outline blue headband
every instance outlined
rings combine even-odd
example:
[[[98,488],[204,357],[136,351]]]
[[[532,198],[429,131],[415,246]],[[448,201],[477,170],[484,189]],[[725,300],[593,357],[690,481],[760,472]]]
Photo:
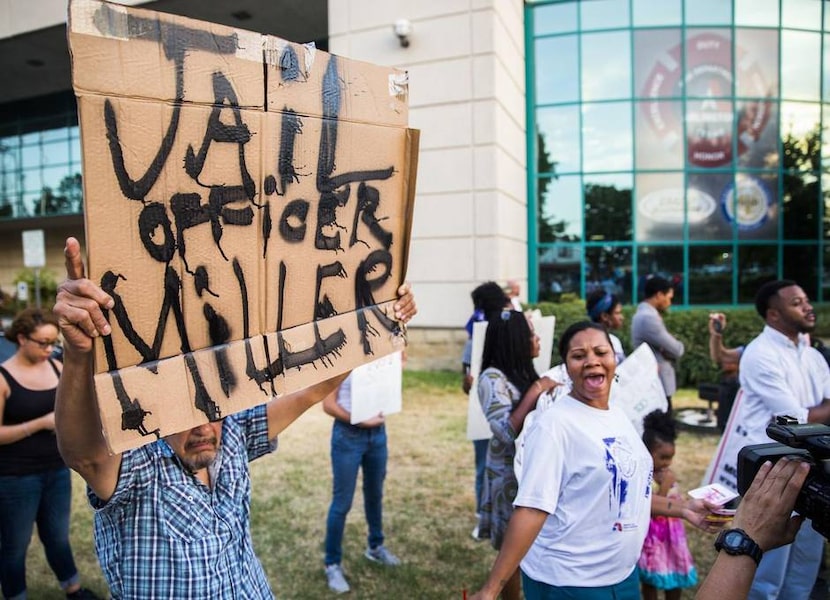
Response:
[[[597,322],[602,314],[607,312],[613,307],[613,296],[607,292],[588,312],[588,316],[592,321]]]

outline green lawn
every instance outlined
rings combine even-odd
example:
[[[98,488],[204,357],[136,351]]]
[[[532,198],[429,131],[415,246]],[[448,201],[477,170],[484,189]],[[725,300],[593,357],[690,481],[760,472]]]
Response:
[[[464,438],[467,400],[460,390],[458,373],[406,372],[404,379],[404,411],[387,419],[390,455],[384,508],[385,531],[389,547],[403,559],[402,567],[382,568],[363,559],[366,531],[359,486],[348,522],[344,543],[344,567],[353,590],[349,598],[372,599],[405,598],[434,599],[461,598],[463,590],[473,591],[482,583],[496,554],[486,542],[476,542],[469,536],[474,525],[473,458],[472,444]],[[252,513],[253,540],[278,599],[301,600],[330,597],[323,572],[323,541],[331,481],[328,452],[331,420],[316,406],[281,435],[279,451],[252,464],[253,490]],[[73,548],[86,585],[104,595],[106,588],[94,554],[90,509],[86,503],[82,480],[75,478],[72,524]],[[684,491],[698,485],[718,438],[714,436],[683,432],[679,440],[675,466]],[[35,539],[29,552],[29,597],[34,600],[63,598],[43,557],[43,550]],[[700,571],[705,574],[714,558],[710,536],[689,530],[689,540]],[[675,406],[704,406],[691,391],[679,392]]]

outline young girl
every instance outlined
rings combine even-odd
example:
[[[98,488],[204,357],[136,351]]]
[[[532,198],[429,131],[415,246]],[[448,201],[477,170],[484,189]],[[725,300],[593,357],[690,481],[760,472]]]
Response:
[[[659,590],[665,590],[665,600],[680,600],[682,588],[691,587],[697,584],[697,574],[688,548],[682,520],[674,517],[652,516],[638,565],[644,600],[657,600]],[[675,452],[676,429],[671,416],[667,413],[657,410],[644,417],[643,441],[652,456],[654,464],[653,494],[680,499],[681,495],[674,474],[670,468]]]

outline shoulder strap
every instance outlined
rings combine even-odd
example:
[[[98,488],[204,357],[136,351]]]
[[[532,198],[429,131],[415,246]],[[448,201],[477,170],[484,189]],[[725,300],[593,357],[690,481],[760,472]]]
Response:
[[[54,360],[50,357],[48,360],[49,363],[57,377],[60,378],[61,374],[61,373],[56,366]]]

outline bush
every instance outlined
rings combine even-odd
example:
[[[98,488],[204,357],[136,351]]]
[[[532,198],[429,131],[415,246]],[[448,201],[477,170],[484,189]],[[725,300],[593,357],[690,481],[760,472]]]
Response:
[[[699,383],[717,381],[718,369],[709,357],[708,315],[713,311],[703,308],[692,308],[686,309],[674,308],[664,317],[667,328],[676,337],[684,343],[685,351],[677,366],[677,387],[697,387]],[[726,347],[733,347],[747,344],[762,331],[764,324],[753,306],[717,309],[726,315],[727,325],[723,340]],[[584,302],[580,300],[563,303],[540,303],[527,308],[538,308],[544,316],[556,315],[556,334],[563,332],[573,323],[587,319]],[[817,326],[813,336],[821,338],[830,338],[830,305],[814,305],[817,318]],[[631,318],[636,310],[636,306],[624,306],[625,324],[621,331],[614,332],[622,342],[627,354],[633,351],[630,333]],[[557,349],[559,337],[555,335],[552,365],[560,362]]]
[[[13,317],[21,310],[29,306],[36,306],[36,297],[35,274],[33,269],[26,268],[19,271],[12,282],[16,285],[21,282],[27,283],[29,291],[29,297],[28,301],[23,301],[16,297],[5,300],[0,308],[0,312],[8,316]],[[39,276],[41,308],[50,309],[55,305],[58,282],[53,272],[48,269],[40,269]]]

